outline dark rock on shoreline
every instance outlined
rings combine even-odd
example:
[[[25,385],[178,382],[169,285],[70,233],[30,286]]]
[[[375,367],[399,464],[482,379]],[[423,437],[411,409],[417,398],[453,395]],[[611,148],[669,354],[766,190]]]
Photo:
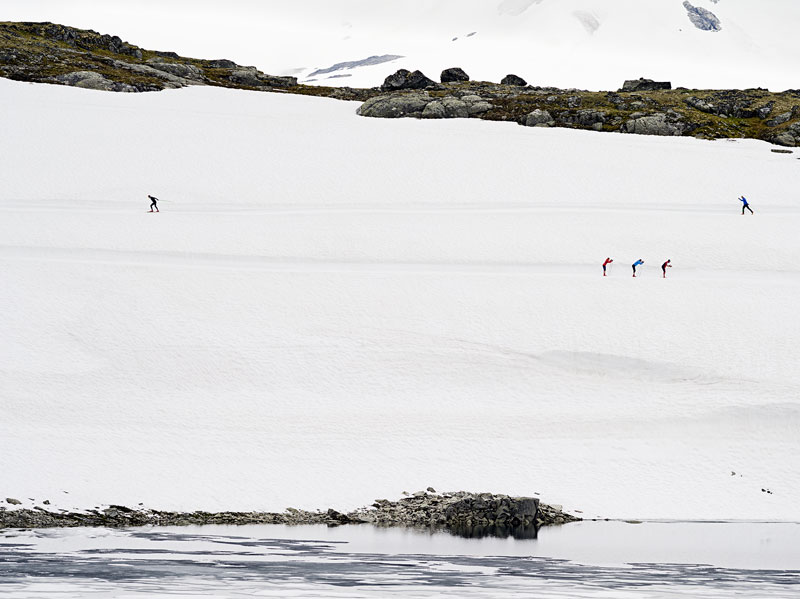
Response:
[[[112,505],[102,510],[88,510],[84,512],[50,511],[38,506],[32,509],[0,509],[0,528],[100,527],[172,526],[222,524],[229,525],[262,524],[318,524],[335,525],[368,523],[385,526],[467,527],[478,526],[524,527],[560,524],[580,519],[562,512],[559,507],[540,504],[538,498],[524,498],[490,494],[461,492],[437,494],[423,491],[395,502],[383,499],[377,500],[370,506],[345,514],[332,509],[313,512],[291,508],[282,513],[254,512],[175,512],[146,509],[132,509],[126,506]]]

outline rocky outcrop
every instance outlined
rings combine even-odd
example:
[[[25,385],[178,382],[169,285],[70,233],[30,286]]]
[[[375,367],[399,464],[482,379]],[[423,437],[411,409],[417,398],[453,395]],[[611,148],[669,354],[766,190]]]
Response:
[[[673,111],[669,111],[662,113],[658,113],[647,115],[634,113],[629,120],[624,123],[621,128],[621,132],[643,135],[672,136],[681,135],[687,130],[687,126],[682,120],[680,115]]]
[[[637,80],[626,80],[623,85],[617,92],[639,92],[648,91],[671,90],[672,88],[671,82],[657,82],[650,79],[640,78]]]
[[[549,111],[540,109],[535,109],[526,116],[522,123],[524,126],[531,127],[549,127],[555,125],[555,121]]]
[[[713,114],[727,118],[756,118],[765,119],[772,111],[776,102],[770,102],[760,107],[756,105],[757,95],[750,91],[730,90],[722,90],[714,92],[705,98],[690,96],[684,99],[685,103],[696,110],[709,114]]]
[[[263,90],[287,89],[297,85],[297,78],[269,76],[252,67],[243,67],[225,59],[204,61],[180,57],[177,53],[144,50],[122,41],[119,37],[50,23],[0,23],[0,76],[23,81],[57,83],[107,91],[154,91],[191,85],[213,85]]]
[[[473,94],[461,96],[461,100],[467,105],[468,116],[478,116],[492,109],[493,105],[480,96]]]
[[[357,114],[367,117],[386,118],[414,117],[420,118],[425,108],[434,99],[426,92],[413,92],[407,93],[377,96],[369,99],[357,110]]]
[[[381,89],[385,91],[408,90],[415,90],[438,87],[436,83],[424,75],[421,71],[417,70],[410,72],[405,69],[400,69],[385,79]]]
[[[263,73],[254,67],[237,67],[225,78],[232,83],[243,86],[259,88],[287,88],[297,85],[297,79],[293,77],[279,77],[267,75]]]
[[[523,497],[513,497],[488,493],[478,493],[456,492],[439,494],[424,492],[419,492],[395,502],[384,499],[378,499],[369,507],[348,514],[352,519],[383,525],[403,525],[457,527],[498,525],[503,526],[536,526],[562,524],[580,519],[564,513],[556,506],[540,506],[539,498]]]
[[[204,81],[204,76],[200,68],[194,65],[170,62],[166,62],[163,58],[153,59],[147,61],[148,65],[154,69],[170,74],[183,79],[195,82],[200,82]]]
[[[142,59],[142,50],[125,42],[117,36],[101,34],[91,30],[82,30],[71,27],[46,22],[42,23],[29,24],[35,32],[43,37],[75,47],[87,50],[95,50],[99,49],[108,51],[112,53],[130,56],[138,59]]]
[[[68,85],[81,88],[105,91],[130,92],[134,92],[139,91],[133,86],[108,80],[102,75],[98,73],[89,71],[77,71],[56,77],[58,82]]]
[[[791,120],[793,114],[791,110],[778,115],[771,119],[765,121],[765,125],[769,127],[776,127],[785,123]]]
[[[457,67],[452,67],[454,68],[449,68],[442,71],[440,77],[440,81],[443,83],[464,82],[470,80],[469,76],[462,69]]]
[[[439,100],[434,100],[426,105],[422,113],[422,118],[467,118],[469,115],[467,104],[463,101],[453,97],[446,97]]]
[[[715,14],[705,8],[693,6],[688,0],[683,2],[683,7],[687,10],[688,16],[693,25],[699,29],[705,31],[717,32],[722,30],[720,19]]]
[[[522,87],[527,86],[527,82],[522,78],[514,74],[508,74],[501,80],[501,84],[503,85],[518,86]]]
[[[256,524],[318,524],[337,525],[357,523],[369,523],[387,526],[413,526],[442,527],[492,525],[536,527],[571,522],[580,519],[560,511],[561,507],[541,505],[538,498],[512,497],[487,493],[458,492],[438,494],[429,487],[430,492],[422,491],[394,502],[384,499],[376,500],[371,507],[364,507],[345,514],[333,509],[313,512],[291,508],[282,513],[256,512],[173,512],[113,505],[101,510],[95,509],[82,512],[51,511],[38,506],[32,509],[7,509],[0,506],[0,528],[97,527],[174,526],[220,524],[233,525]],[[20,504],[7,500],[14,505]]]
[[[800,147],[800,123],[796,123],[772,137],[772,142],[778,145],[789,147]]]
[[[431,119],[450,118],[467,118],[471,116],[477,116],[491,109],[492,105],[479,96],[473,94],[463,95],[459,97],[448,95],[438,98],[433,97],[427,92],[406,92],[400,93],[387,94],[370,98],[356,111],[361,116],[383,118],[397,118],[406,117]]]

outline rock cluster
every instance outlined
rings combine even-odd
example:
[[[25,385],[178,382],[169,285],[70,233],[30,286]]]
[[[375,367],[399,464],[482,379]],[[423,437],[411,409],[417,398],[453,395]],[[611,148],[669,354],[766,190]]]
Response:
[[[383,525],[403,525],[457,527],[498,525],[503,526],[537,526],[559,524],[579,520],[575,517],[564,513],[558,508],[541,505],[538,498],[522,497],[513,497],[488,493],[471,493],[463,492],[441,493],[418,492],[394,502],[384,499],[378,499],[368,508],[363,508],[347,515],[355,520]]]
[[[428,88],[436,88],[437,84],[432,80],[425,76],[421,71],[417,70],[411,72],[405,69],[400,69],[385,79],[381,89],[385,91],[408,90],[416,90]]]
[[[693,96],[686,97],[684,101],[687,105],[701,112],[729,118],[754,118],[765,119],[770,115],[775,105],[774,100],[758,107],[758,90],[718,90],[703,99]]]

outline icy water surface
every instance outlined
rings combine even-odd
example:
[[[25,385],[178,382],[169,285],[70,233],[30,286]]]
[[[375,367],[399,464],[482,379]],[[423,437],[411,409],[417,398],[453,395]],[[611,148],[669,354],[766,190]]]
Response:
[[[0,595],[5,599],[57,597],[387,597],[584,597],[588,598],[665,597],[800,597],[800,524],[731,523],[659,523],[585,522],[541,530],[537,539],[463,538],[446,533],[356,526],[329,528],[322,526],[219,526],[117,530],[97,529],[56,529],[0,532]]]

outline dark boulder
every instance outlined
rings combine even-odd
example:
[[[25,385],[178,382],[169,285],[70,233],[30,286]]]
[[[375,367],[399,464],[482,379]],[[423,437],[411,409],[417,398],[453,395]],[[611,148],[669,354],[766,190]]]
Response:
[[[619,92],[632,92],[649,91],[670,90],[672,89],[671,82],[657,82],[650,79],[640,78],[637,80],[626,80]]]
[[[220,68],[231,69],[239,67],[235,62],[227,59],[214,59],[216,60],[211,60],[207,63],[209,67],[214,68]]]
[[[429,87],[435,87],[437,84],[418,70],[411,72],[405,69],[401,69],[386,78],[381,88],[383,91],[390,91],[408,89],[423,89]]]
[[[523,87],[527,85],[527,82],[522,78],[516,75],[512,74],[508,74],[501,80],[501,84],[504,85],[519,86]]]
[[[456,67],[443,70],[441,74],[440,79],[442,83],[465,82],[470,80],[469,76],[460,68]]]

